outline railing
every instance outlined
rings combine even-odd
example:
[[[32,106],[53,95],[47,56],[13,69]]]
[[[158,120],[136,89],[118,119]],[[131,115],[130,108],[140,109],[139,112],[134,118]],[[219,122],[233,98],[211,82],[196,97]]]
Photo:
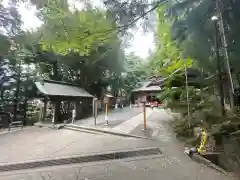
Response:
[[[21,121],[15,121],[9,124],[8,132],[9,131],[11,130],[11,128],[20,127],[21,127],[22,130],[23,128],[23,122]]]

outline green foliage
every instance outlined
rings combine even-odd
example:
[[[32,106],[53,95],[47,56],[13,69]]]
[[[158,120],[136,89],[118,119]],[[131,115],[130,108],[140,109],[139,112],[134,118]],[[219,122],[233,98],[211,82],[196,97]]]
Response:
[[[118,0],[103,0],[103,2],[106,8],[110,13],[111,11],[111,15],[114,21],[116,21],[118,25],[121,29],[122,34],[124,34],[128,33],[128,27],[136,27],[135,21],[140,20],[141,20],[143,25],[144,29],[151,29],[152,26],[153,28],[154,13],[150,13],[158,7],[160,3],[165,1],[167,0],[154,0],[150,2],[147,0],[130,0],[126,1]]]
[[[156,44],[158,48],[155,57],[159,57],[151,64],[158,65],[158,70],[156,71],[170,76],[165,84],[168,88],[163,94],[164,99],[168,99],[168,107],[169,107],[182,113],[183,119],[176,128],[179,133],[185,133],[188,127],[187,117],[186,92],[183,88],[179,101],[174,101],[174,97],[171,93],[176,93],[171,88],[176,84],[183,87],[185,83],[184,79],[182,77],[183,72],[179,73],[174,73],[178,69],[183,69],[185,63],[180,61],[185,57],[190,57],[192,62],[187,66],[193,66],[196,68],[202,68],[209,74],[215,74],[216,68],[215,54],[216,50],[215,40],[216,32],[213,21],[211,21],[211,17],[216,14],[215,6],[216,6],[215,2],[207,0],[200,1],[184,0],[185,1],[171,2],[159,8],[157,14],[157,38],[161,45]],[[211,81],[212,85],[209,81],[203,84],[206,89],[199,90],[193,87],[188,87],[188,92],[190,104],[191,123],[193,127],[199,125],[199,120],[203,120],[210,129],[217,125],[221,124],[232,118],[229,117],[223,118],[220,113],[221,112],[218,98],[213,93],[211,89],[216,89],[216,81]],[[238,67],[234,67],[238,61],[236,59],[238,56],[239,37],[236,33],[240,26],[236,18],[240,11],[236,8],[239,3],[238,1],[222,1],[222,7],[219,7],[223,14],[223,19],[225,34],[228,45],[228,49],[230,60],[230,65],[233,65],[233,73],[238,72]],[[225,71],[223,60],[223,45],[221,41],[219,41],[220,47],[220,58],[222,71]],[[227,89],[228,84],[223,86]],[[158,28],[158,24],[162,25]],[[164,68],[164,72],[160,70]]]
[[[215,70],[215,62],[212,62],[214,54],[213,52],[213,48],[215,45],[214,39],[215,35],[214,22],[211,21],[211,18],[214,14],[214,9],[215,3],[207,0],[199,2],[196,6],[194,1],[187,0],[182,3],[178,3],[174,4],[170,7],[172,13],[171,15],[175,20],[173,27],[173,31],[175,32],[175,37],[178,41],[183,50],[184,54],[191,57],[196,60],[199,66],[203,67],[208,70],[212,71]],[[178,12],[178,15],[173,11]],[[211,59],[211,61],[208,60]]]
[[[112,20],[107,11],[89,6],[87,8],[80,10],[72,8],[65,0],[56,0],[52,1],[32,1],[36,4],[39,11],[39,15],[44,22],[44,24],[37,31],[29,35],[30,38],[34,43],[30,50],[34,52],[31,61],[35,63],[42,77],[58,80],[61,80],[77,84],[89,91],[91,93],[100,97],[109,86],[114,94],[119,88],[123,87],[123,83],[119,83],[121,80],[121,74],[124,70],[124,62],[125,56],[121,46],[121,41],[117,35],[116,32],[107,30],[114,28],[115,24]]]
[[[169,17],[174,19],[174,23],[172,27],[172,31],[176,40],[186,56],[193,58],[199,66],[212,73],[215,73],[216,69],[215,52],[216,51],[215,44],[215,36],[216,30],[214,26],[214,22],[210,20],[212,16],[216,15],[216,5],[215,1],[205,0],[201,1],[193,0],[185,0],[180,2],[170,3],[168,5],[168,12]],[[236,32],[239,30],[239,22],[237,16],[240,12],[238,7],[239,3],[238,1],[226,0],[227,1],[222,1],[223,5],[219,8],[223,13],[223,21],[225,29],[225,34],[228,45],[228,50],[230,57],[230,62],[234,68],[234,72],[239,72],[239,70],[236,66],[238,61],[237,59],[239,51],[239,33]],[[219,40],[220,48],[220,52],[222,52],[224,45]],[[222,63],[223,67],[224,65],[223,61]]]
[[[0,23],[0,27],[5,29],[3,30],[2,28],[1,31],[6,31],[3,33],[1,32],[1,34],[5,34],[5,35],[7,34],[11,36],[16,34],[20,31],[21,31],[20,27],[21,25],[21,21],[20,16],[17,9],[18,8],[17,3],[17,1],[9,1],[7,7],[5,2],[5,5],[1,0],[0,3],[0,18],[1,16]]]
[[[130,81],[137,83],[140,73],[137,69],[132,75],[126,67],[134,69],[134,63],[125,62],[125,54],[122,48],[122,43],[117,30],[113,31],[108,30],[113,29],[117,26],[112,19],[108,11],[90,6],[82,10],[72,9],[65,0],[55,0],[53,1],[34,1],[39,12],[38,16],[43,20],[43,25],[33,32],[22,32],[10,37],[5,36],[0,37],[0,41],[6,45],[0,50],[6,60],[1,61],[0,72],[1,98],[1,102],[14,105],[15,111],[18,104],[23,104],[27,107],[27,100],[33,96],[35,88],[33,82],[37,79],[45,78],[50,79],[66,81],[71,83],[78,84],[92,94],[101,97],[110,86],[113,94],[117,96],[127,94],[133,86]],[[1,87],[4,82],[5,84],[4,88]]]
[[[139,86],[139,83],[147,78],[146,70],[145,65],[143,61],[144,60],[137,56],[132,53],[127,56],[126,55],[125,69],[125,73],[126,73],[123,83],[124,81],[124,88],[126,92],[126,94],[130,94],[132,90]]]
[[[156,49],[151,61],[150,64],[153,70],[158,74],[160,74],[164,76],[169,76],[180,70],[184,70],[185,64],[189,67],[192,66],[192,59],[190,58],[184,58],[182,54],[182,52],[180,48],[178,48],[177,44],[174,40],[172,36],[171,30],[173,22],[173,20],[172,19],[167,17],[165,12],[166,10],[166,6],[160,6],[157,10],[156,14],[157,14],[156,35],[157,40]]]
[[[74,10],[70,10],[68,3],[64,0],[56,0],[47,2],[41,9],[41,15],[44,20],[44,25],[38,30],[42,31],[42,35],[41,42],[43,50],[50,50],[56,53],[65,55],[71,52],[78,53],[81,55],[88,55],[93,49],[97,49],[99,45],[103,44],[112,40],[116,40],[116,34],[112,32],[110,33],[107,31],[113,27],[113,22],[107,15],[105,11],[98,9]]]
[[[180,97],[182,93],[182,88],[167,88],[162,92],[160,93],[158,97],[160,100],[161,101],[168,100],[165,102],[169,103],[171,101],[175,101],[180,100]]]
[[[188,122],[186,118],[174,118],[176,119],[172,122],[172,126],[174,130],[174,133],[175,131],[177,137],[180,138],[186,138],[193,137],[193,129],[189,129]],[[195,143],[194,145],[196,145]]]
[[[169,88],[174,87],[181,87],[185,85],[185,79],[183,74],[181,73],[182,74],[177,74],[169,77],[166,81],[165,86]]]

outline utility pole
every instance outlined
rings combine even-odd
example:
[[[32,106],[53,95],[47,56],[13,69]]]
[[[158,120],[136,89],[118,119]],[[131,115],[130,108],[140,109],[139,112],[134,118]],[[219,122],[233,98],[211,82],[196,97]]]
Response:
[[[185,58],[184,63],[185,67],[184,65],[185,69],[185,77],[186,85],[185,83],[186,87],[186,91],[187,101],[188,117],[188,127],[191,128],[191,114],[190,109],[189,94],[188,84],[188,80],[187,65],[186,60]]]
[[[204,88],[203,81],[204,80],[203,75],[204,71],[202,67],[201,70],[201,80],[200,87],[200,91],[201,103],[203,100],[203,86]]]
[[[223,7],[222,2],[221,0],[216,0],[216,8],[219,19],[219,30],[220,36],[222,43],[224,52],[225,62],[227,70],[228,78],[229,84],[230,82],[231,90],[229,92],[230,100],[230,104],[233,111],[234,111],[234,96],[233,98],[234,92],[234,87],[232,77],[230,65],[229,60],[229,56],[227,46],[228,48],[228,46],[225,33],[223,18],[222,11]]]
[[[219,83],[219,91],[221,107],[221,112],[222,116],[225,116],[225,111],[224,98],[223,85],[222,81],[222,77],[221,73],[222,74],[220,61],[219,50],[219,42],[218,44],[219,36],[218,37],[219,33],[219,32],[217,24],[218,20],[218,17],[214,16],[212,17],[212,21],[214,21],[215,33],[215,43],[216,49],[215,49],[217,65],[217,72],[219,80],[218,85]]]

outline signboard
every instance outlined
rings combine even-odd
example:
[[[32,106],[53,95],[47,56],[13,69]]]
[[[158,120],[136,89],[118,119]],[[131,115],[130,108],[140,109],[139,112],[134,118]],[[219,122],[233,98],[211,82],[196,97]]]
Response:
[[[145,103],[147,101],[147,97],[148,96],[144,95],[140,97],[140,101],[141,103]]]
[[[98,106],[99,103],[97,98],[93,98],[92,108],[93,110],[93,116],[96,117],[97,115],[97,111],[99,104]]]
[[[107,96],[105,96],[103,101],[105,104],[109,102],[109,97]]]

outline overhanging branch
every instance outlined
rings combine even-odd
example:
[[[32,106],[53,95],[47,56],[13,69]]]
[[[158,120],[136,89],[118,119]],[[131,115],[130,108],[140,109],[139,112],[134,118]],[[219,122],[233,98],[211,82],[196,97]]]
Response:
[[[106,30],[96,32],[88,34],[82,38],[81,39],[80,41],[82,41],[93,35],[100,34],[101,38],[103,36],[107,36],[109,34],[114,33],[112,32],[117,31],[117,33],[118,33],[129,28],[130,27],[141,19],[143,18],[150,13],[156,9],[162,4],[168,1],[169,0],[161,0],[157,2],[152,8],[145,12],[140,16],[132,20],[128,24],[124,24],[116,27],[115,28],[111,28]]]

